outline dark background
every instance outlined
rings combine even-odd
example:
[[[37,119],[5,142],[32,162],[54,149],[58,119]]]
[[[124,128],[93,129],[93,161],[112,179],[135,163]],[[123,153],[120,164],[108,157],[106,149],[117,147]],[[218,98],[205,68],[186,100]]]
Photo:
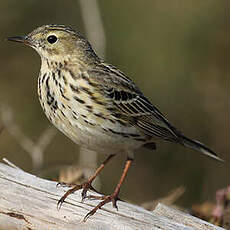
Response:
[[[134,0],[99,0],[98,4],[106,38],[106,60],[119,68],[135,81],[145,94],[167,117],[169,121],[190,137],[196,138],[211,147],[224,159],[230,160],[229,151],[230,105],[229,101],[230,51],[230,1],[202,0],[189,1],[153,0],[140,1]],[[30,32],[40,25],[53,23],[70,25],[87,36],[81,9],[79,2],[75,0],[62,1],[30,0],[19,1],[13,0],[0,0],[0,61],[1,65],[0,80],[0,106],[5,105],[11,108],[16,124],[22,129],[24,134],[36,142],[40,135],[47,127],[51,126],[40,107],[37,95],[37,79],[40,67],[40,59],[33,49],[14,43],[9,43],[4,40],[7,36],[23,35]],[[179,201],[179,204],[189,208],[192,204],[214,199],[216,190],[226,186],[229,182],[228,176],[230,172],[229,163],[221,164],[196,152],[174,144],[161,143],[157,145],[157,151],[138,150],[134,164],[121,191],[121,198],[137,204],[164,196],[171,190],[181,185],[186,186],[186,191]],[[45,170],[64,165],[73,165],[78,163],[78,147],[62,134],[58,132],[46,149],[42,166],[35,172],[40,175]],[[0,158],[5,157],[26,171],[34,172],[31,157],[5,128],[0,137]],[[121,154],[107,167],[101,177],[101,192],[106,193],[111,193],[119,178],[125,157]],[[99,155],[98,163],[106,157]],[[93,15],[84,15],[89,17]]]

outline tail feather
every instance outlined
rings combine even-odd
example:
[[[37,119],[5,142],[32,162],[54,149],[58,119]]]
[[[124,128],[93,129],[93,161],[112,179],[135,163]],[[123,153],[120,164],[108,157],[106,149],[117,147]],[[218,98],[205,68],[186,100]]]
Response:
[[[203,144],[197,141],[198,140],[193,140],[188,138],[181,134],[179,136],[179,140],[180,144],[181,144],[186,147],[196,150],[202,153],[219,161],[224,162],[224,160],[218,157],[216,153],[207,147]]]

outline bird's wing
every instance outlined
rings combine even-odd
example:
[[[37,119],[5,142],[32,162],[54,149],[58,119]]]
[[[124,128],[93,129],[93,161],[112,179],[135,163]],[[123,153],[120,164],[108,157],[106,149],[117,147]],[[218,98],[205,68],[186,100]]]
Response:
[[[104,65],[96,69],[90,71],[89,74],[92,81],[96,83],[98,87],[103,91],[103,96],[107,97],[115,108],[115,112],[117,117],[121,117],[122,119],[127,120],[145,134],[151,137],[160,138],[171,141],[177,141],[178,137],[177,136],[178,131],[168,122],[164,116],[142,93],[136,86],[133,81],[128,78],[121,72],[114,67],[110,65]]]

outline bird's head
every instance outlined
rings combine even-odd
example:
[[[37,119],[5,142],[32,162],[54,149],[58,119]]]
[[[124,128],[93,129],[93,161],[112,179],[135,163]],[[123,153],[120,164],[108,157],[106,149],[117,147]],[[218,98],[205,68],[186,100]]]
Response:
[[[97,58],[88,41],[78,32],[69,27],[62,25],[45,25],[40,27],[39,27],[27,35],[23,36],[9,37],[8,40],[11,41],[20,42],[30,46],[36,50],[42,58],[57,61],[64,59],[77,59],[82,60],[90,58]]]

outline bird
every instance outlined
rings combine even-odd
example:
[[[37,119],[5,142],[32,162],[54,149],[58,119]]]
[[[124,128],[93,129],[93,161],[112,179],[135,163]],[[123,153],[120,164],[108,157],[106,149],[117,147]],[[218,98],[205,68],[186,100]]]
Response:
[[[66,25],[49,24],[41,26],[24,36],[9,37],[8,40],[23,43],[35,49],[41,58],[41,66],[38,78],[38,93],[41,106],[50,122],[75,143],[87,149],[108,155],[106,159],[89,179],[80,185],[76,185],[68,190],[57,203],[59,209],[68,196],[78,190],[82,188],[82,201],[86,198],[92,198],[100,200],[99,204],[92,209],[84,218],[85,221],[104,205],[111,202],[114,207],[117,208],[117,201],[120,190],[129,169],[134,159],[134,152],[141,147],[153,150],[156,150],[156,142],[161,141],[176,143],[202,153],[217,160],[222,161],[215,152],[203,144],[187,137],[170,123],[163,114],[150,101],[135,84],[134,81],[113,65],[107,63],[96,54],[88,40],[79,32]],[[111,195],[92,196],[86,194],[90,189],[94,190],[92,183],[108,162],[117,154],[125,154],[126,158],[125,167],[118,183],[114,191]]]

